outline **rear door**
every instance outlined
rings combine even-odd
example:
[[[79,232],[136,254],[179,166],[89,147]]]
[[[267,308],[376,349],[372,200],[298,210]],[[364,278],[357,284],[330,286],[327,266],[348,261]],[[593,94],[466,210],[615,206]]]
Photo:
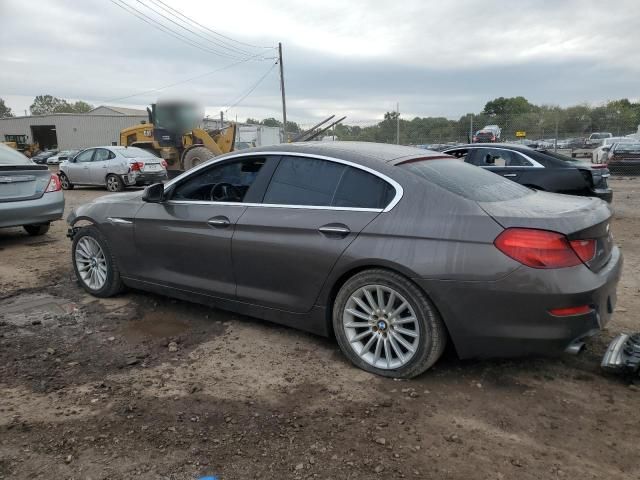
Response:
[[[388,182],[373,174],[337,161],[307,157],[284,156],[280,161],[266,190],[261,204],[249,206],[237,223],[233,240],[233,262],[237,285],[237,296],[241,301],[294,312],[308,312],[312,308],[327,277],[339,257],[365,226],[372,221],[393,198],[395,190]]]
[[[104,148],[96,148],[92,161],[89,165],[89,179],[92,184],[101,185],[105,184],[107,174],[109,170],[109,164],[111,159],[115,158],[115,154],[109,150]]]

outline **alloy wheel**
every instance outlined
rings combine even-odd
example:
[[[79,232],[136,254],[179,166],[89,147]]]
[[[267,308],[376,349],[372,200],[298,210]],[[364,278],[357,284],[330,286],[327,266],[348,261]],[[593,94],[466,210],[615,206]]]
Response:
[[[107,190],[111,191],[112,192],[117,192],[119,189],[119,183],[117,178],[113,176],[111,176],[107,178]]]
[[[381,369],[397,369],[407,364],[415,354],[421,341],[419,323],[413,308],[404,296],[397,291],[387,286],[381,285],[366,285],[356,290],[346,302],[342,317],[342,323],[349,344],[355,353],[368,364]]]
[[[103,250],[97,241],[91,237],[85,236],[77,242],[75,250],[75,259],[77,270],[83,282],[92,290],[100,290],[106,284],[108,270],[105,256]]]

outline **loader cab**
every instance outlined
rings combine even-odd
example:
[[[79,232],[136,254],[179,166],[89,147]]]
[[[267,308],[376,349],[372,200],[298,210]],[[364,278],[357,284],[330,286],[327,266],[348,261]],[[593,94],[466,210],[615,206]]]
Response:
[[[203,116],[203,113],[200,107],[194,103],[173,101],[165,101],[152,104],[148,112],[154,128],[153,134],[154,140],[158,143],[160,147],[172,147],[178,149],[183,148],[183,136],[197,127]]]

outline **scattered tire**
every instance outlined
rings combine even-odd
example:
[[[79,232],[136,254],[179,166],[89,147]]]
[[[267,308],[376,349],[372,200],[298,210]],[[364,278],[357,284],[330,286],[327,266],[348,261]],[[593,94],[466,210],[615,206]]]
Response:
[[[67,190],[71,190],[75,187],[74,186],[70,181],[67,176],[63,173],[59,173],[59,177],[61,184],[62,189]]]
[[[109,174],[106,178],[106,187],[108,191],[113,192],[119,192],[124,190],[125,186],[123,181],[120,176],[113,174]]]
[[[121,292],[124,288],[116,262],[105,238],[95,226],[91,225],[82,228],[76,232],[73,238],[72,249],[72,262],[77,279],[83,288],[89,293],[98,297],[109,297]]]
[[[340,348],[350,361],[362,369],[382,376],[398,378],[413,378],[429,368],[442,356],[447,338],[446,329],[437,311],[429,299],[416,285],[400,274],[382,269],[373,269],[358,273],[348,280],[338,292],[333,309],[333,327]]]
[[[212,151],[205,147],[195,147],[189,150],[188,150],[183,159],[184,169],[188,170],[216,156]]]
[[[43,235],[49,231],[50,226],[49,222],[45,224],[37,225],[27,225],[23,226],[24,230],[31,236],[38,236]]]

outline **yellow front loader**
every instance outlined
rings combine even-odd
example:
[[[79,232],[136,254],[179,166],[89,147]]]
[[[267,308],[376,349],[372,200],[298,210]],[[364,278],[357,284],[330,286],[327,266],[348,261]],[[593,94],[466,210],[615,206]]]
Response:
[[[213,157],[233,151],[237,126],[233,123],[220,130],[206,130],[194,127],[189,123],[196,123],[194,118],[180,122],[175,121],[176,117],[182,119],[190,115],[176,115],[175,112],[185,105],[173,104],[155,104],[148,110],[149,116],[149,122],[136,125],[123,129],[120,133],[120,144],[124,146],[134,146],[148,150],[167,161],[170,178],[203,162]]]

